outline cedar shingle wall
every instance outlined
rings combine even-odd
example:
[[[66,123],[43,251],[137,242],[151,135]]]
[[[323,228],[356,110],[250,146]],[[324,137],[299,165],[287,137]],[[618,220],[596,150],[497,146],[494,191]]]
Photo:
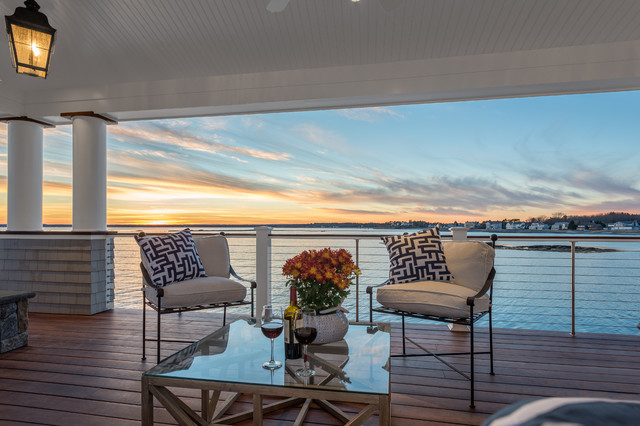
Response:
[[[29,311],[34,312],[70,314],[93,314],[113,308],[113,284],[114,280],[113,265],[113,238],[88,239],[54,239],[49,237],[33,239],[17,238],[0,238],[0,289],[22,291],[35,291],[36,297],[29,302]]]

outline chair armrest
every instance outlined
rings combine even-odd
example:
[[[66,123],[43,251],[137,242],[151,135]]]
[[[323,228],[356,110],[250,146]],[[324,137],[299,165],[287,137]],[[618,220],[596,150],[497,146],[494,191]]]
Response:
[[[156,287],[153,283],[149,274],[141,261],[140,263],[140,267],[142,274],[143,280],[143,284],[147,286],[148,286]]]
[[[159,287],[154,284],[153,283],[149,274],[141,261],[140,266],[142,272],[143,280],[143,287],[142,289],[144,293],[144,287],[148,286],[154,288],[156,291],[157,297],[163,297],[164,295],[164,291],[162,287]]]
[[[384,286],[388,284],[388,280],[386,280],[386,281],[380,284],[375,285],[366,287],[366,292],[367,294],[371,294],[373,293],[373,289],[378,288]]]
[[[467,298],[467,305],[471,305],[474,304],[474,300],[481,297],[489,291],[493,284],[494,276],[495,278],[496,271],[494,267],[493,266],[482,289],[475,295]]]
[[[249,283],[251,288],[254,289],[258,286],[257,285],[255,280],[249,280],[242,277],[238,275],[235,271],[231,265],[229,271],[231,276],[233,276],[236,280]]]

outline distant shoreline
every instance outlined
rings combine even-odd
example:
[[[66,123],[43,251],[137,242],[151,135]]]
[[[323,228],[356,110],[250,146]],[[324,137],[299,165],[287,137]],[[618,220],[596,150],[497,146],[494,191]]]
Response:
[[[108,225],[106,229],[111,230],[115,228],[135,228],[139,229],[144,228],[148,229],[175,228],[243,228],[270,227],[276,229],[289,229],[293,228],[312,229],[350,229],[373,230],[392,230],[410,232],[414,232],[428,228],[422,227],[384,227],[380,224],[325,223],[320,224],[245,224],[239,225],[217,224],[167,224],[161,225],[155,224],[151,225],[141,224]],[[525,234],[553,234],[564,235],[568,234],[577,235],[610,234],[640,234],[640,230],[612,230],[608,229],[588,230],[581,231],[575,230],[536,230],[522,229],[518,230],[504,229],[468,229],[468,233]],[[71,228],[72,224],[44,224],[42,228]],[[448,228],[440,228],[446,235],[450,232]],[[0,228],[6,228],[6,224],[0,224]]]

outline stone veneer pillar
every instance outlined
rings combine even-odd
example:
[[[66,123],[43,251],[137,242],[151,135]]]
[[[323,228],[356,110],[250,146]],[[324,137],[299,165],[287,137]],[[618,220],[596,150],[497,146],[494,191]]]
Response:
[[[28,298],[34,297],[34,293],[30,292],[9,292],[0,290],[0,354],[6,352],[25,346],[28,342]]]

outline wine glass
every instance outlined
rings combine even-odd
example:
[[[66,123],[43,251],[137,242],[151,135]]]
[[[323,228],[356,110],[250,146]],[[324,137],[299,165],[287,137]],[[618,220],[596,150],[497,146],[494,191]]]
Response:
[[[282,308],[270,305],[263,306],[261,324],[261,330],[264,335],[271,340],[271,352],[270,361],[263,363],[263,368],[272,370],[280,368],[283,364],[279,361],[274,360],[274,339],[282,333],[283,327],[283,321]]]
[[[302,311],[296,312],[296,316],[294,332],[295,336],[300,343],[303,344],[303,350],[304,368],[296,370],[296,376],[307,377],[312,376],[316,374],[315,370],[309,368],[309,365],[307,357],[307,346],[314,341],[317,335],[317,318],[315,310],[309,309],[303,309]]]

